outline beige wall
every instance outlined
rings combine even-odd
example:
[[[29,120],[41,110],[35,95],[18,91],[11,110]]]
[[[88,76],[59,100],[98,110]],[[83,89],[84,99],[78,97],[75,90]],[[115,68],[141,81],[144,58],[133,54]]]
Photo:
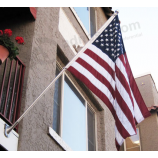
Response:
[[[157,136],[158,130],[157,117],[157,113],[156,111],[152,113],[150,117],[146,118],[144,121],[139,124],[138,125],[140,133],[140,137],[141,149],[143,151],[157,151],[158,149],[158,134]],[[144,100],[148,108],[154,105],[157,105],[158,96],[157,91],[154,85],[154,82],[151,76],[152,75],[146,75],[138,78],[136,78],[136,82]],[[145,84],[142,84],[143,83]]]

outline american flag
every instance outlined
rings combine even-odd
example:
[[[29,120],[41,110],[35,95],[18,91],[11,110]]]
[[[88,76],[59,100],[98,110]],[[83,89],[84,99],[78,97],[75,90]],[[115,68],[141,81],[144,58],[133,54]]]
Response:
[[[115,120],[115,143],[118,151],[125,138],[136,134],[136,124],[142,121],[150,115],[139,91],[134,78],[132,74],[125,50],[122,37],[119,21],[118,15],[117,15],[98,37],[88,47],[79,57],[68,69],[68,70],[84,83],[87,87],[105,103],[111,112]]]

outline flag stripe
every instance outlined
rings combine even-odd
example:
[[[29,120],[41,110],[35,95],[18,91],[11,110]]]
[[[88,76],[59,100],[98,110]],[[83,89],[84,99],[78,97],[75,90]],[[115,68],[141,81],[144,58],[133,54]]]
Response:
[[[115,123],[117,128],[119,132],[125,140],[126,136],[127,137],[131,136],[130,135],[126,129],[124,127],[120,121],[117,115],[115,115],[115,120],[116,122]]]
[[[118,91],[121,95],[126,104],[130,110],[134,118],[134,108],[130,99],[129,95],[126,91],[124,87],[122,85],[117,77],[116,78],[116,86]]]
[[[95,53],[97,55],[105,61],[113,70],[114,72],[115,70],[115,65],[113,61],[103,52],[98,48],[92,44],[92,45],[89,46],[88,49]]]
[[[120,94],[117,89],[117,87],[115,91],[116,91],[116,98],[117,102],[119,105],[121,109],[126,116],[129,121],[130,119],[130,123],[131,123],[134,130],[136,131],[135,124],[134,119],[133,121],[133,116],[130,110],[127,106],[127,105],[123,99],[122,98]]]
[[[88,54],[83,53],[80,57],[81,58],[87,62],[87,63],[91,63],[91,67],[92,67],[106,78],[113,88],[114,90],[115,88],[115,82],[111,75],[110,73],[109,75],[109,73],[106,69],[101,66],[99,66],[101,65],[97,63],[99,62],[97,62],[87,55]]]
[[[125,52],[126,66],[126,70],[129,80],[131,89],[132,89],[134,97],[141,112],[144,118],[148,117],[149,115],[150,117],[150,114],[147,108],[145,108],[146,106],[142,97],[137,86],[131,71],[129,63]],[[141,122],[143,118],[139,120],[136,121],[139,123]]]
[[[105,78],[107,76],[104,77],[102,74],[103,74],[101,71],[101,74],[99,73],[90,65],[85,61],[81,58],[79,58],[75,61],[78,63],[88,70],[91,74],[103,84],[108,88],[113,97],[114,98],[115,98],[114,94],[115,94],[114,90],[109,81]]]
[[[84,75],[77,71],[74,67],[71,66],[67,69],[72,73],[79,79],[83,82],[84,82],[84,83],[92,92],[98,96],[99,96],[99,97],[107,106],[111,112],[114,118],[115,118],[115,111],[112,104],[106,95],[95,86],[90,82],[89,81]]]
[[[104,60],[96,54],[96,53],[89,49],[87,49],[84,53],[86,54],[94,60],[107,71],[108,71],[108,72],[112,77],[114,81],[115,79],[115,75],[113,74],[115,74],[113,70],[106,61],[107,60]]]
[[[123,143],[124,139],[119,132],[115,124],[115,138],[117,142],[117,143],[119,146]]]
[[[114,103],[115,107],[114,108],[118,117],[118,118],[120,121],[122,125],[130,135],[134,135],[136,132],[135,133],[136,129],[137,128],[133,128],[133,127],[129,121],[124,113],[121,109],[118,103],[117,104],[117,100],[115,100],[115,105]]]
[[[127,81],[125,77],[120,70],[116,64],[115,71],[116,69],[116,74],[117,78],[120,78],[120,80],[119,80],[129,95],[130,98],[133,106],[134,108],[134,104],[131,92],[131,90]]]
[[[120,65],[122,73],[126,76],[126,79],[130,86],[130,89],[133,100],[134,106],[134,112],[135,118],[137,122],[142,122],[140,121],[144,120],[144,118],[142,114],[136,101],[132,91],[131,86],[129,82],[129,80],[127,76],[127,72],[125,68],[126,67],[125,60],[126,60],[124,56],[120,55],[122,56],[119,57],[120,61],[119,63],[121,64],[118,64],[118,60],[117,62],[117,66],[118,65]]]

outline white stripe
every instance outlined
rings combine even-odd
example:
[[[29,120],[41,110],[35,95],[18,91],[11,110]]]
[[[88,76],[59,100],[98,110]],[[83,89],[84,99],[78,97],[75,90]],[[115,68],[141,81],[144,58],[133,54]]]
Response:
[[[131,91],[134,103],[134,113],[136,121],[139,123],[144,120],[144,118],[142,114],[136,101],[133,95],[132,89]]]
[[[118,67],[126,79],[126,80],[129,85],[129,86],[133,100],[134,104],[134,114],[136,119],[138,123],[142,121],[143,119],[144,121],[144,118],[142,114],[136,101],[130,86],[129,80],[124,66],[122,62],[119,58],[117,58],[116,63],[117,67]]]
[[[106,62],[115,72],[115,64],[107,55],[94,45],[93,44],[89,46],[88,49],[90,49],[92,51]]]
[[[115,124],[115,137],[119,145],[121,146],[124,141],[124,139],[120,134]]]
[[[136,134],[130,122],[127,118],[125,114],[124,114],[116,100],[115,98],[114,110],[115,109],[117,115],[119,120],[120,120],[121,123],[129,134],[132,135]]]
[[[97,71],[107,79],[115,91],[115,82],[112,77],[111,74],[108,73],[105,69],[106,68],[104,68],[94,60],[86,54],[85,53],[81,53],[83,54],[79,57],[81,58],[86,62],[89,64]]]
[[[117,66],[124,76],[128,84],[129,84],[129,80],[124,66],[122,62],[119,58],[117,58],[116,63]]]
[[[97,88],[105,94],[111,103],[112,104],[114,104],[114,99],[111,93],[108,88],[97,79],[86,69],[78,63],[76,62],[75,61],[72,65],[72,67],[73,67],[83,75]]]
[[[122,85],[117,77],[118,76],[115,76],[116,84],[117,89],[120,94],[128,107],[131,112],[134,118],[134,110],[131,99],[130,99],[129,95],[125,89]]]

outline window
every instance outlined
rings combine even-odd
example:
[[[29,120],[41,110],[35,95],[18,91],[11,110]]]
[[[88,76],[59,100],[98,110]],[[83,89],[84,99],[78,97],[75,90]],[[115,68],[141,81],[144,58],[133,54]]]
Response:
[[[140,141],[139,134],[139,130],[137,127],[137,134],[130,137],[126,138],[123,145],[124,146],[124,150],[122,146],[122,150],[131,151],[140,151],[141,150]]]
[[[76,12],[79,18],[83,24],[86,30],[90,36],[91,38],[96,32],[96,13],[94,7],[74,7],[74,9]]]
[[[95,114],[88,104],[87,102],[77,89],[70,80],[68,76],[64,74],[56,81],[55,86],[54,98],[53,117],[53,128],[55,132],[59,134],[64,141],[72,150],[77,151],[96,150],[95,139]],[[56,70],[56,76],[59,72],[58,66]]]

